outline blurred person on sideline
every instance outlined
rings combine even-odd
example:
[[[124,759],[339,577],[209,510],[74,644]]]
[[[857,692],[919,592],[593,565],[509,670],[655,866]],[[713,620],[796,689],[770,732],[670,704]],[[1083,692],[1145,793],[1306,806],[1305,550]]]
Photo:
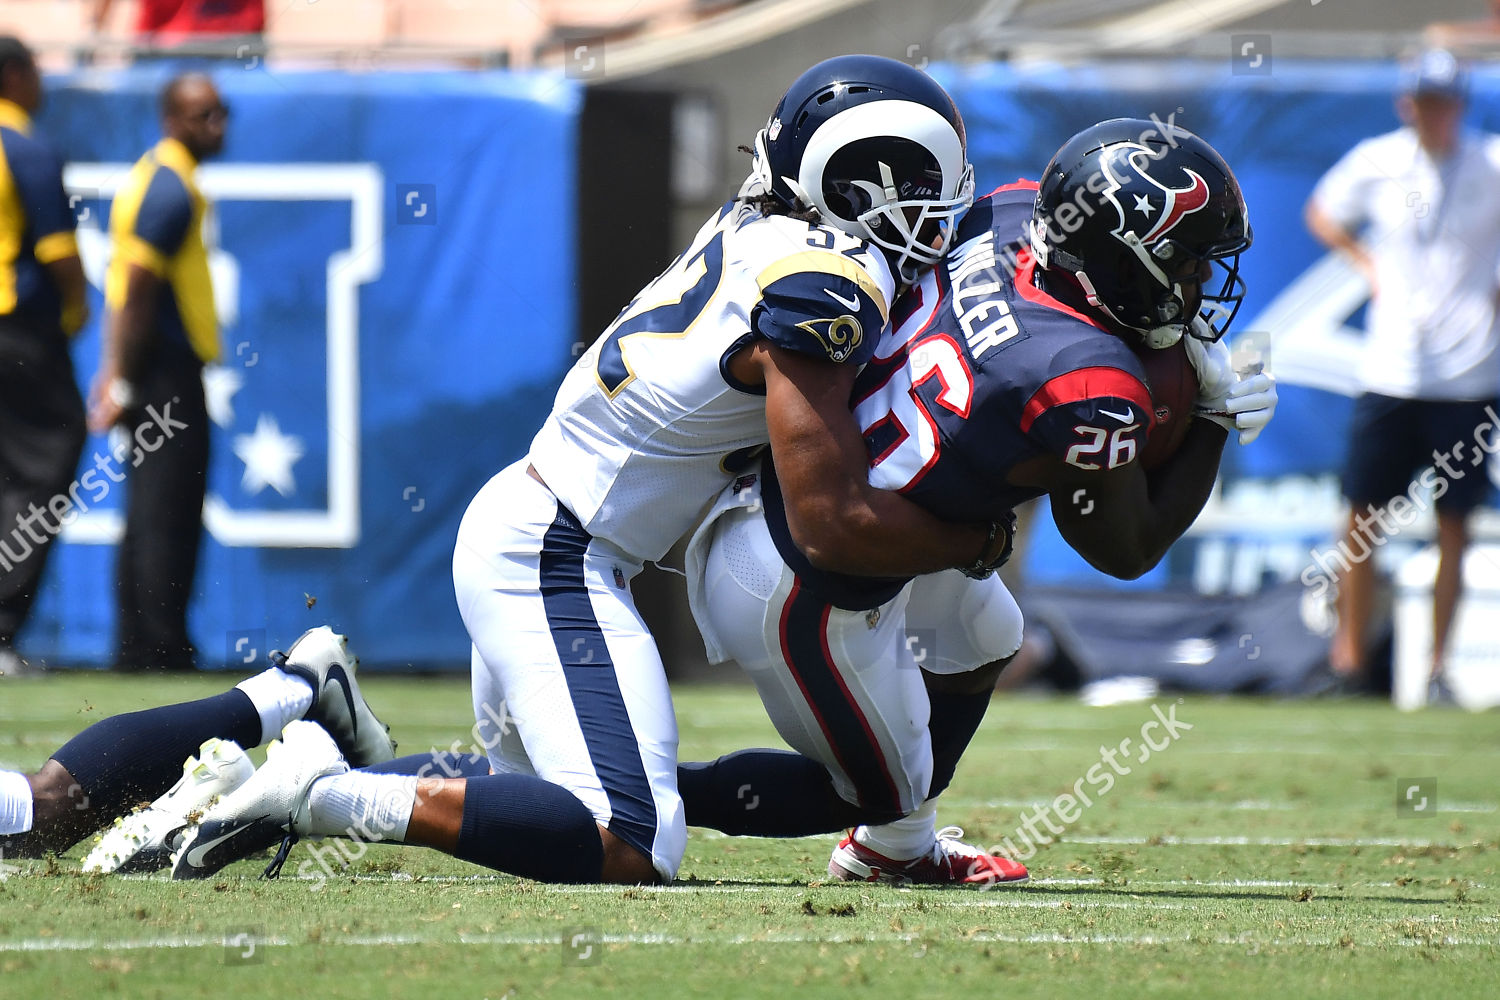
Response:
[[[203,365],[218,358],[220,345],[208,259],[201,226],[208,206],[194,179],[198,163],[221,150],[229,113],[211,79],[198,73],[175,77],[161,92],[163,139],[138,161],[114,200],[110,215],[111,257],[106,282],[106,319],[101,370],[90,397],[90,427],[100,433],[120,425],[139,441],[143,432],[157,442],[156,450],[138,449],[128,476],[125,528],[117,556],[117,670],[195,669],[196,652],[188,636],[186,617],[197,565],[209,455],[209,424],[201,378]]]
[[[0,677],[16,676],[30,669],[14,648],[14,640],[31,608],[51,543],[69,509],[65,502],[85,440],[84,412],[69,352],[69,338],[81,328],[86,314],[86,286],[75,239],[75,219],[62,184],[61,163],[52,150],[32,129],[31,119],[43,102],[43,87],[33,55],[19,39],[0,35]]]
[[[1496,321],[1500,284],[1500,137],[1462,127],[1467,98],[1467,69],[1449,51],[1429,49],[1407,68],[1397,106],[1404,127],[1360,142],[1321,179],[1308,204],[1305,219],[1314,237],[1349,256],[1371,285],[1366,344],[1358,369],[1362,392],[1355,404],[1342,490],[1350,504],[1338,593],[1339,619],[1330,650],[1330,665],[1343,691],[1357,690],[1365,684],[1375,576],[1371,555],[1385,540],[1376,520],[1387,506],[1409,500],[1414,476],[1436,463],[1432,481],[1440,558],[1434,591],[1431,698],[1444,697],[1443,667],[1451,625],[1462,588],[1462,561],[1468,542],[1467,515],[1487,497],[1486,452],[1474,445],[1500,387]]]

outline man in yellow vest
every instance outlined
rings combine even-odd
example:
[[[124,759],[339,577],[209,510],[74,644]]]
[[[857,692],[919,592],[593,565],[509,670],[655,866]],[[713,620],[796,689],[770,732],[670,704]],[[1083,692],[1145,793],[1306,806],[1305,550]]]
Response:
[[[12,643],[32,604],[50,544],[72,512],[70,486],[85,439],[83,405],[75,379],[68,341],[84,322],[86,286],[74,236],[75,220],[62,185],[61,164],[51,149],[32,131],[31,118],[42,102],[42,84],[32,53],[14,36],[0,36],[0,679],[29,671]]]
[[[97,432],[119,425],[131,433],[125,531],[117,555],[118,645],[115,670],[194,669],[196,654],[185,622],[197,564],[209,454],[209,423],[201,380],[202,366],[220,356],[220,344],[207,251],[201,231],[207,204],[194,179],[198,163],[222,149],[229,112],[212,81],[199,73],[175,77],[162,92],[161,108],[164,138],[138,161],[112,203],[110,223],[112,253],[106,281],[106,321],[103,366],[92,392],[90,424]]]

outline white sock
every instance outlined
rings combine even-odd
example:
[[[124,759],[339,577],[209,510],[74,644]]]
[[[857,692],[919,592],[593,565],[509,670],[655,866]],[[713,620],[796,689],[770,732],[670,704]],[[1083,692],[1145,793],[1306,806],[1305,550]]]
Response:
[[[311,785],[309,803],[309,820],[295,831],[300,834],[332,836],[347,836],[365,841],[404,841],[416,800],[418,777],[351,771],[318,779]]]
[[[313,704],[313,693],[311,685],[301,678],[293,676],[273,667],[240,683],[235,686],[249,697],[260,716],[262,725],[261,746],[278,737],[288,723],[302,718]]]
[[[878,826],[861,826],[856,828],[853,835],[856,842],[892,860],[908,860],[923,856],[931,851],[936,842],[936,824],[937,802],[936,798],[928,800],[912,813],[894,822]]]
[[[12,771],[0,771],[0,835],[27,833],[32,829],[34,819],[32,791],[25,774]]]

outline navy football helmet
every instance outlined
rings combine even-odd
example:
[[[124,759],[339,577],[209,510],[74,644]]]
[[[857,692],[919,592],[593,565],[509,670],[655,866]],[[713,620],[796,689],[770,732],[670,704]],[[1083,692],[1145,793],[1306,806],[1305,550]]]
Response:
[[[947,92],[924,73],[904,63],[876,56],[850,55],[830,59],[813,66],[792,84],[755,140],[755,171],[765,189],[791,212],[815,210],[824,223],[881,247],[903,281],[912,283],[945,256],[957,221],[973,201],[973,172],[967,158],[963,121]]]
[[[1118,324],[1140,333],[1152,349],[1171,346],[1186,332],[1205,340],[1219,340],[1237,313],[1246,288],[1239,276],[1239,258],[1253,240],[1246,206],[1236,178],[1223,158],[1203,139],[1169,122],[1138,119],[1113,119],[1083,130],[1065,143],[1047,167],[1039,187],[1031,227],[1031,245],[1038,264],[1045,272],[1064,272],[1077,282],[1086,300]],[[1217,266],[1222,278],[1215,292],[1208,290]]]

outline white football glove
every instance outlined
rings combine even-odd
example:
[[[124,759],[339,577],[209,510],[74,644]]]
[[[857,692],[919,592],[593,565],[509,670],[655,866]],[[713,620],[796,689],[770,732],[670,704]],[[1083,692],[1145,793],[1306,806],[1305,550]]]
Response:
[[[1222,398],[1209,400],[1200,399],[1193,415],[1209,419],[1232,432],[1237,432],[1240,445],[1249,445],[1272,419],[1278,399],[1274,376],[1262,371],[1256,371],[1235,381]]]
[[[1236,379],[1231,362],[1230,348],[1220,340],[1205,340],[1188,333],[1183,338],[1186,354],[1197,375],[1199,390],[1199,401],[1218,399],[1226,394]],[[1195,317],[1194,325],[1202,323],[1201,318]]]
[[[1200,393],[1193,415],[1213,421],[1229,431],[1237,433],[1240,445],[1247,445],[1254,441],[1272,418],[1277,402],[1277,395],[1274,377],[1258,368],[1241,377],[1232,369],[1229,347],[1220,341],[1205,341],[1188,335],[1185,339],[1188,357],[1198,375]]]

